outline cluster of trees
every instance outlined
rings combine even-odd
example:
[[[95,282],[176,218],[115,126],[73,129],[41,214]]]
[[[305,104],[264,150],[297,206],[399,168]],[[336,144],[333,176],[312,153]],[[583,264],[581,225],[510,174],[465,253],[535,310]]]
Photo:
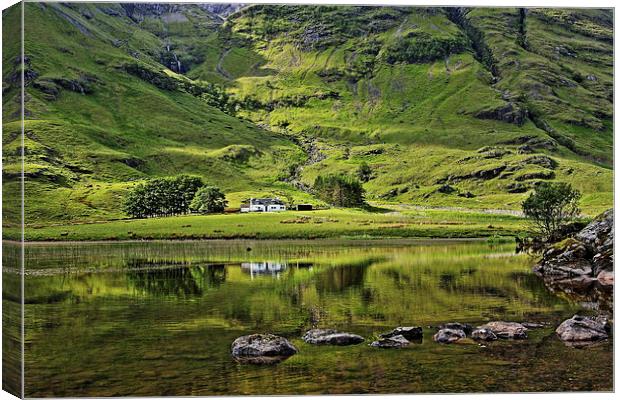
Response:
[[[344,175],[329,175],[325,176],[318,176],[315,180],[313,188],[317,196],[329,204],[342,207],[357,207],[365,205],[364,194],[364,190],[360,181],[352,177]]]
[[[135,218],[141,218],[187,214],[190,210],[205,213],[222,212],[227,204],[224,194],[216,187],[210,186],[205,186],[201,178],[187,175],[182,175],[174,177],[158,178],[151,179],[134,187],[127,195],[124,200],[123,209],[129,215]]]

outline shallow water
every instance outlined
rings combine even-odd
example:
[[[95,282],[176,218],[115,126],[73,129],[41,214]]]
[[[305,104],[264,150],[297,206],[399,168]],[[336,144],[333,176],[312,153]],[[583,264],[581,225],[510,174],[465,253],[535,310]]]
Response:
[[[591,312],[592,304],[550,292],[540,279],[530,272],[533,260],[526,256],[515,256],[512,245],[490,246],[484,242],[385,240],[381,241],[251,242],[247,241],[118,243],[31,245],[26,248],[26,395],[32,397],[59,396],[100,396],[355,393],[382,393],[612,390],[612,340],[587,349],[566,348],[555,336],[554,327],[577,312]],[[530,331],[528,340],[494,342],[482,347],[478,344],[438,345],[431,338],[437,324],[453,321],[480,324],[490,320],[546,322],[550,326]],[[258,332],[272,332],[289,338],[298,348],[300,353],[275,366],[241,365],[230,358],[230,344],[237,336]],[[363,344],[349,347],[309,346],[298,338],[313,325],[358,333],[368,340]],[[399,350],[375,349],[367,345],[374,336],[400,325],[424,326],[424,342]]]

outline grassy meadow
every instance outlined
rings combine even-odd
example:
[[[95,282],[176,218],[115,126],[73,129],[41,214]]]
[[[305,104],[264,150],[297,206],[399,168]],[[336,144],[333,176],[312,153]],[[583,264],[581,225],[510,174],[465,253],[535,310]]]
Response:
[[[515,236],[528,228],[522,218],[506,215],[493,215],[476,212],[428,210],[384,210],[380,212],[355,209],[329,209],[303,212],[291,211],[272,213],[197,215],[61,225],[35,225],[26,228],[25,237],[26,241],[129,240],[160,239],[269,239],[367,238],[414,237],[435,238],[467,238],[497,236]],[[19,237],[19,228],[4,228],[5,238],[14,239]]]

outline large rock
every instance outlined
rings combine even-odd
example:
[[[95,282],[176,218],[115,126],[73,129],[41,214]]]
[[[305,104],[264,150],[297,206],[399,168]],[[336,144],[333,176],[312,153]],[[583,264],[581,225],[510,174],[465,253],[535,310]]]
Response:
[[[404,347],[409,345],[411,343],[402,335],[398,335],[385,338],[380,338],[379,340],[371,342],[370,346],[374,347],[383,348],[399,348]]]
[[[560,339],[565,342],[570,342],[574,344],[585,343],[589,343],[603,340],[608,338],[608,331],[610,328],[606,317],[602,316],[594,317],[588,317],[576,315],[570,319],[566,320],[560,324],[556,330],[556,332]]]
[[[580,241],[591,250],[594,252],[599,252],[603,247],[613,246],[613,209],[611,209],[598,216],[580,232],[574,237]]]
[[[436,342],[446,344],[453,343],[457,341],[466,337],[466,333],[462,330],[456,329],[441,329],[432,337]]]
[[[590,223],[576,234],[550,246],[545,250],[541,261],[533,270],[545,276],[561,276],[567,278],[577,276],[589,276],[595,278],[603,271],[613,271],[613,208],[597,217]]]
[[[337,345],[341,346],[358,344],[364,341],[363,337],[356,334],[341,332],[331,329],[313,329],[306,332],[302,338],[306,343],[321,345]]]
[[[509,339],[523,339],[527,338],[527,328],[521,324],[515,322],[493,321],[479,327],[477,329],[487,329],[493,332],[498,338]]]
[[[455,322],[449,322],[451,323],[446,323],[439,326],[438,328],[439,330],[443,329],[462,330],[467,336],[467,334],[471,334],[473,330],[473,328],[470,324]]]
[[[381,338],[390,338],[395,336],[402,335],[406,339],[410,341],[423,339],[423,331],[421,327],[408,326],[410,327],[398,327],[389,332],[380,335]]]
[[[472,339],[482,341],[493,341],[498,339],[497,335],[491,330],[489,329],[483,328],[481,329],[477,329],[473,331],[471,335]]]
[[[297,349],[286,339],[282,337],[270,334],[254,334],[243,336],[236,339],[231,346],[231,353],[233,357],[239,361],[244,362],[260,364],[272,364],[283,360],[297,353]]]

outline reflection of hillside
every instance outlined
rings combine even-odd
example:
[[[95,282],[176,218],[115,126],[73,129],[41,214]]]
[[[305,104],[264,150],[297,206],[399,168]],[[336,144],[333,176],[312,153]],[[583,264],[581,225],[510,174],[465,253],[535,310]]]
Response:
[[[201,296],[205,288],[216,287],[226,281],[226,269],[224,264],[213,264],[215,265],[188,267],[149,269],[133,269],[126,272],[128,281],[136,290],[148,293],[157,296],[177,296],[181,297],[192,296]]]
[[[340,265],[332,267],[325,267],[320,273],[315,276],[314,281],[316,286],[317,292],[322,293],[324,292],[333,293],[341,292],[347,289],[363,287],[363,285],[368,267],[373,264],[376,260],[375,258],[369,258],[353,264]]]

